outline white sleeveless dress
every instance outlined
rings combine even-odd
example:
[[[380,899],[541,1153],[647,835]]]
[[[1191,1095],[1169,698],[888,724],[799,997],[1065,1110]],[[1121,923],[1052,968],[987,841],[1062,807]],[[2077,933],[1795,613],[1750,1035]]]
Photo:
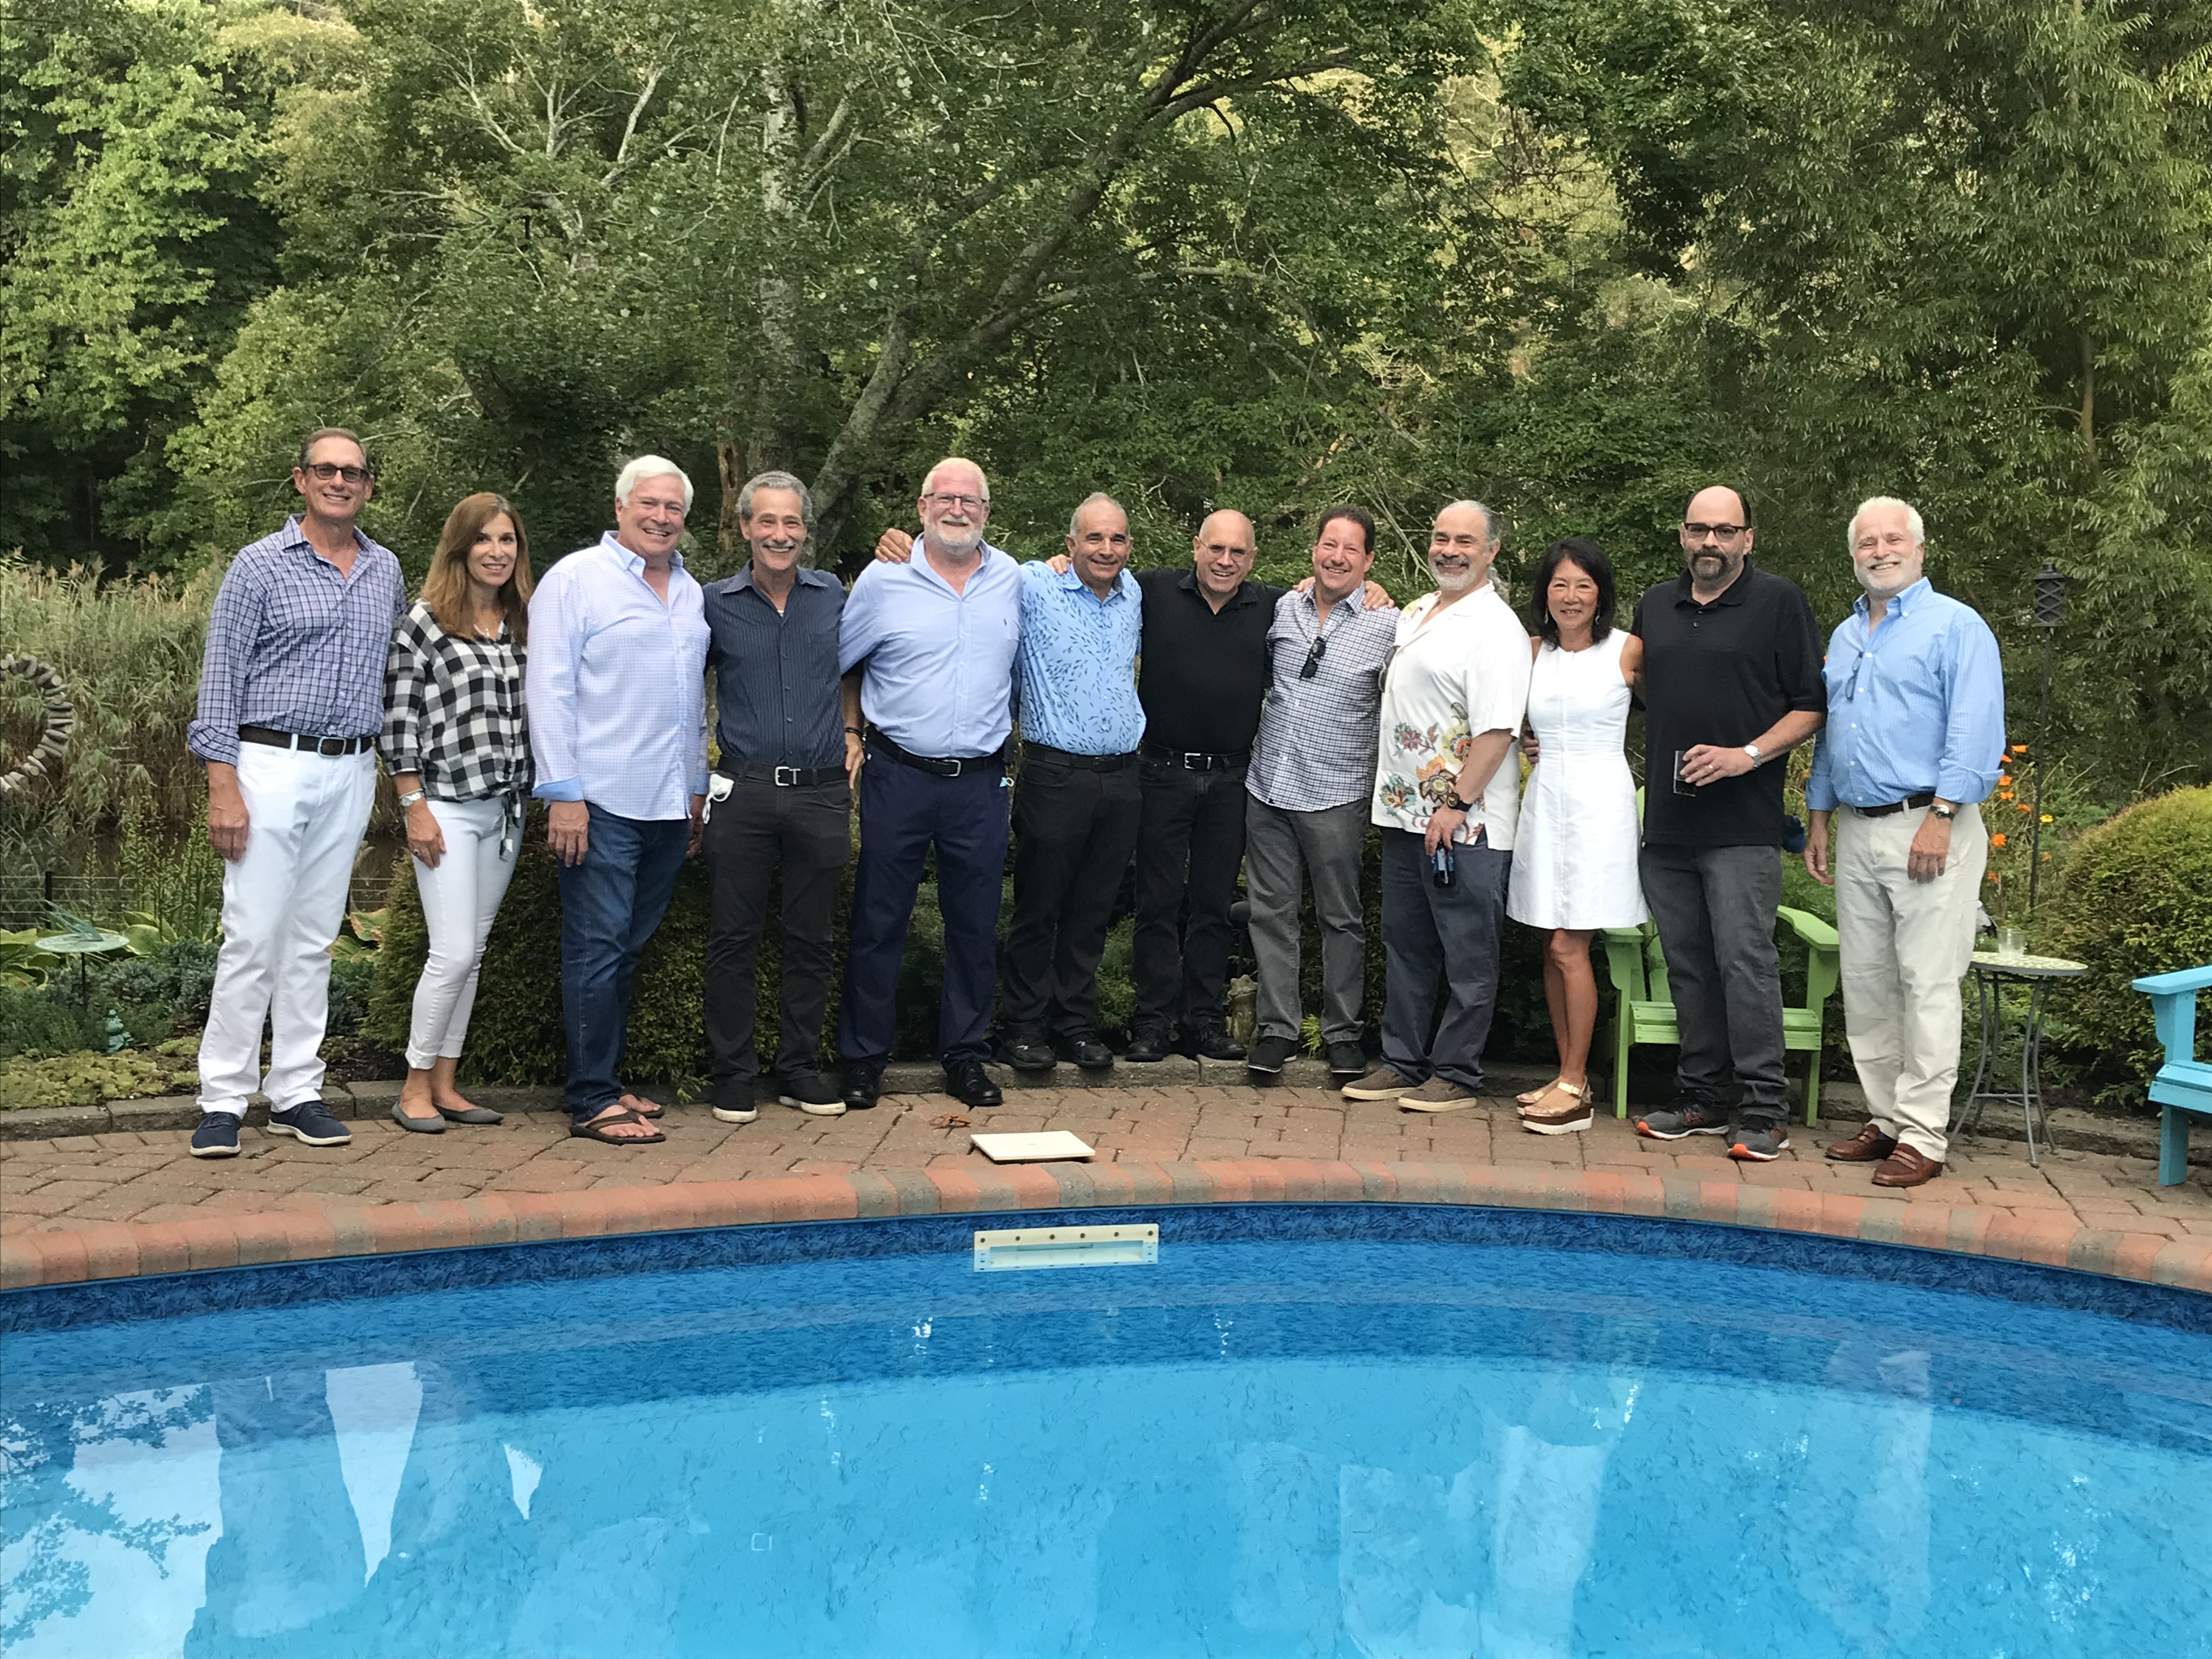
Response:
[[[1526,785],[1514,851],[1506,913],[1532,927],[1579,930],[1638,926],[1647,916],[1637,864],[1639,837],[1633,778],[1624,750],[1631,694],[1620,667],[1627,634],[1614,628],[1601,642],[1572,653],[1546,645],[1534,657],[1527,716],[1539,743],[1539,759]]]

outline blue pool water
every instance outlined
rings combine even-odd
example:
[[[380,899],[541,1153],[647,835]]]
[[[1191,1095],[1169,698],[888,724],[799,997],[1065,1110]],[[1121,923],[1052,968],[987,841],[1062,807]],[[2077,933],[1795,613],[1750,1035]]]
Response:
[[[0,1644],[13,1659],[149,1655],[793,1657],[1355,1656],[1394,1659],[2212,1656],[2212,1299],[2008,1265],[1691,1225],[1466,1211],[1290,1206],[1066,1217],[1160,1222],[1158,1265],[989,1274],[970,1268],[972,1219],[818,1224],[322,1265],[0,1297]]]

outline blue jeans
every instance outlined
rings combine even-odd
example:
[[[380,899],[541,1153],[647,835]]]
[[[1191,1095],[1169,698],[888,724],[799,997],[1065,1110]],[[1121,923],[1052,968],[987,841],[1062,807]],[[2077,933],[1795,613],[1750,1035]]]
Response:
[[[576,865],[558,866],[562,915],[561,954],[562,1004],[568,1053],[565,1095],[575,1121],[585,1121],[619,1099],[633,978],[639,955],[665,915],[689,842],[689,820],[647,821],[625,818],[591,805],[586,857]]]

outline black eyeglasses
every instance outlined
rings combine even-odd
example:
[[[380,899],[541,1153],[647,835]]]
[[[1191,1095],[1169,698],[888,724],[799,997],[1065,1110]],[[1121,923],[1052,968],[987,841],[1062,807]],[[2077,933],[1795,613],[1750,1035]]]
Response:
[[[325,462],[307,464],[301,470],[321,483],[342,477],[349,484],[359,484],[368,480],[371,476],[368,468]]]
[[[1298,677],[1302,679],[1310,679],[1317,676],[1322,659],[1325,653],[1325,640],[1317,635],[1312,642],[1309,652],[1301,667]]]
[[[1748,526],[1735,524],[1709,524],[1686,520],[1682,526],[1683,533],[1690,541],[1698,542],[1711,538],[1724,541],[1731,539],[1743,533]]]

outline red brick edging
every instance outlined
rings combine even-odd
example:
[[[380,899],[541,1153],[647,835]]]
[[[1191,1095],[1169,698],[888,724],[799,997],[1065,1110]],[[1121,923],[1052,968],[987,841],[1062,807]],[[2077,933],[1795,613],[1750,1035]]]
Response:
[[[1272,1202],[1434,1203],[1667,1218],[1825,1235],[2048,1265],[2212,1293],[2212,1240],[2110,1231],[2056,1218],[1994,1217],[1986,1209],[1903,1198],[1862,1197],[1698,1178],[1481,1164],[1307,1161],[1266,1158],[1158,1164],[1116,1164],[878,1170],[542,1194],[495,1194],[465,1200],[378,1205],[329,1212],[285,1211],[17,1234],[0,1239],[0,1290],[343,1256],[721,1226],[850,1218],[1142,1205]]]

